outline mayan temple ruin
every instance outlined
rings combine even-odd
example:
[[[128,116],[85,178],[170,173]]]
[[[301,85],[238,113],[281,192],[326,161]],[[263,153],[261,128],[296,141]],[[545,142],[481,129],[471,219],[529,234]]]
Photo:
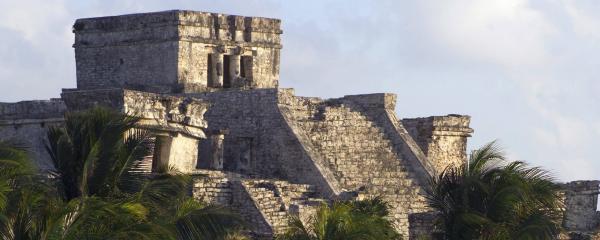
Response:
[[[452,164],[463,164],[466,160],[467,139],[472,135],[469,116],[453,115],[403,119],[396,114],[396,95],[388,93],[352,95],[331,99],[295,96],[293,89],[280,88],[281,21],[277,19],[239,16],[191,11],[174,10],[170,11],[79,19],[74,24],[77,89],[63,89],[59,99],[0,103],[0,138],[16,138],[29,142],[32,156],[43,170],[53,166],[45,149],[46,128],[64,123],[64,112],[87,109],[93,106],[105,106],[143,118],[139,127],[154,130],[156,146],[143,170],[149,172],[162,166],[170,166],[179,171],[195,175],[192,195],[198,199],[230,207],[241,214],[258,237],[267,239],[285,230],[290,216],[307,217],[323,202],[341,199],[362,199],[379,195],[393,206],[391,214],[399,232],[409,240],[431,234],[434,213],[427,206],[423,194],[430,177]],[[600,214],[596,209],[600,181],[578,181],[565,184],[565,215],[563,225],[568,230],[584,233],[592,231],[600,225]]]

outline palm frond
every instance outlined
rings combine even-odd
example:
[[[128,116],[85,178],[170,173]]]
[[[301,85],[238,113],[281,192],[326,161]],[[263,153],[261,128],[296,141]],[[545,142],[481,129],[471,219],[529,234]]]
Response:
[[[317,211],[308,221],[306,227],[299,218],[295,217],[290,220],[290,227],[287,232],[277,237],[277,239],[284,240],[303,240],[308,239],[323,240],[327,239],[370,240],[386,240],[399,239],[400,235],[396,232],[393,224],[387,219],[388,215],[387,204],[379,198],[374,198],[361,201],[340,202],[336,202],[331,205],[323,204]]]
[[[551,174],[538,167],[529,167],[524,163],[519,161],[504,163],[506,159],[502,151],[493,141],[479,149],[473,151],[468,162],[468,166],[451,167],[431,179],[430,186],[426,191],[426,197],[430,206],[440,212],[440,223],[448,239],[525,239],[536,234],[541,234],[539,239],[552,239],[558,231],[560,224],[560,211],[561,207],[558,185],[554,183]]]
[[[496,141],[493,141],[480,148],[472,151],[468,163],[468,169],[467,167],[469,173],[476,174],[481,172],[485,172],[488,168],[492,168],[496,165],[501,163],[506,160],[505,155],[501,148],[498,146]]]
[[[358,213],[372,216],[377,216],[384,217],[389,215],[390,204],[386,203],[380,196],[364,200],[354,200],[349,203],[352,205],[352,210]]]
[[[176,219],[175,223],[178,239],[221,239],[228,235],[232,229],[241,227],[242,221],[237,215],[222,207],[212,205],[204,206],[192,198],[188,198],[180,202],[176,211]]]
[[[51,128],[48,132],[48,142],[46,147],[56,168],[55,174],[62,184],[59,189],[64,189],[65,204],[50,222],[53,236],[59,239],[104,239],[108,238],[161,239],[221,239],[241,226],[241,222],[237,216],[220,207],[203,205],[189,197],[190,189],[190,177],[173,171],[165,171],[165,174],[144,174],[133,171],[143,158],[149,155],[153,144],[150,133],[136,128],[139,118],[129,116],[103,108],[94,108],[83,112],[66,113],[64,127]]]

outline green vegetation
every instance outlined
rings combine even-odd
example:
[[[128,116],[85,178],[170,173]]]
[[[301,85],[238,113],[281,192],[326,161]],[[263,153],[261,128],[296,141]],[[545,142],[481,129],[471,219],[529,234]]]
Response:
[[[207,239],[239,240],[248,239],[240,231],[242,223],[236,215],[220,207],[202,204],[188,195],[191,180],[189,176],[165,171],[149,175],[134,171],[143,158],[149,155],[153,144],[148,132],[135,128],[139,119],[101,108],[95,108],[85,112],[67,114],[65,126],[48,131],[48,149],[56,170],[48,176],[41,176],[28,157],[26,148],[12,142],[0,141],[0,239],[38,240],[105,239]],[[505,162],[504,155],[493,142],[473,152],[467,165],[447,169],[433,179],[427,197],[430,206],[439,212],[438,226],[443,234],[442,239],[554,239],[560,231],[561,202],[559,196],[559,188],[547,172],[539,168],[529,167],[522,162]],[[389,206],[378,197],[370,200],[338,202],[323,205],[304,223],[298,218],[292,218],[288,232],[276,237],[281,240],[392,240],[401,238],[389,218]]]
[[[131,170],[150,152],[152,142],[147,132],[134,128],[139,119],[101,108],[96,108],[85,112],[67,114],[65,127],[51,129],[48,134],[48,149],[57,170],[50,177],[40,176],[27,157],[25,148],[6,142],[0,142],[0,239],[188,239],[244,239],[236,232],[241,224],[237,216],[222,208],[203,204],[188,196],[190,177],[182,174],[154,174],[150,177]]]
[[[559,196],[559,186],[554,183],[548,172],[536,167],[528,167],[525,163],[516,161],[505,163],[505,156],[493,142],[477,150],[473,151],[467,165],[454,168],[449,168],[432,180],[431,188],[428,192],[428,199],[430,206],[440,212],[439,226],[444,233],[443,239],[555,239],[560,230],[560,214],[561,204]]]
[[[335,202],[331,206],[324,204],[319,208],[314,216],[311,216],[306,226],[299,218],[293,218],[290,222],[290,229],[284,234],[276,238],[279,240],[387,240],[400,239],[400,235],[396,232],[392,223],[387,219],[389,206],[379,198],[369,199],[371,200],[343,202]]]

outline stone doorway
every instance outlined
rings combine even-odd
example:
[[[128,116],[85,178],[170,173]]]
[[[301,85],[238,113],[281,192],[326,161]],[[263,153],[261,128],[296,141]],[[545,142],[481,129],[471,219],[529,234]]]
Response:
[[[223,58],[224,58],[223,61],[223,88],[231,88],[232,86],[232,77],[230,69],[231,60],[231,56],[229,55],[224,55]]]

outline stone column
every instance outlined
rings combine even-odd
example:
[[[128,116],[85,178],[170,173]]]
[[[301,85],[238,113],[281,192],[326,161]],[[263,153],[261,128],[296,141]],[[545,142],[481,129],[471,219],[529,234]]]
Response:
[[[243,85],[243,83],[240,83],[240,64],[241,56],[237,54],[230,56],[229,70],[230,72],[232,87],[239,87]]]
[[[171,147],[173,139],[174,138],[167,133],[163,133],[156,136],[155,144],[154,155],[152,163],[152,172],[164,172],[168,170],[169,164],[169,160],[171,153]]]
[[[213,53],[215,54],[211,54],[213,66],[211,66],[213,69],[211,79],[212,77],[213,85],[210,87],[221,88],[223,87],[223,81],[224,71],[223,67],[224,65],[223,60],[224,58],[222,53]]]
[[[173,170],[185,173],[194,171],[196,167],[198,154],[198,138],[192,137],[175,132],[170,132],[168,133],[160,134],[156,136],[156,147],[152,166],[153,168],[152,172],[164,172],[173,168]]]
[[[225,131],[220,131],[216,132],[210,136],[211,140],[211,165],[210,167],[214,169],[221,170],[223,169],[223,157],[224,147],[223,143],[225,134]]]
[[[172,142],[171,147],[169,162],[169,166],[173,168],[177,171],[184,173],[188,173],[193,171],[196,169],[198,157],[198,147],[199,139],[185,134],[177,133]]]

